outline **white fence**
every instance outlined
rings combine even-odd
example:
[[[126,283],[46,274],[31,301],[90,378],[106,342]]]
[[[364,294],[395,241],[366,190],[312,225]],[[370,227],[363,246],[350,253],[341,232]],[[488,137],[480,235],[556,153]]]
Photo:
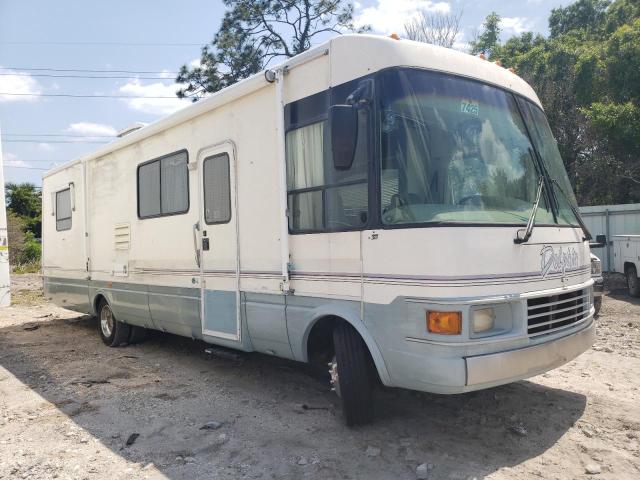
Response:
[[[604,271],[610,271],[609,265],[613,265],[613,236],[617,235],[630,234],[640,235],[640,203],[636,204],[593,206],[580,207],[580,211],[587,226],[595,240],[596,235],[604,234],[607,238],[607,243],[606,247],[593,249],[593,253],[601,259]]]

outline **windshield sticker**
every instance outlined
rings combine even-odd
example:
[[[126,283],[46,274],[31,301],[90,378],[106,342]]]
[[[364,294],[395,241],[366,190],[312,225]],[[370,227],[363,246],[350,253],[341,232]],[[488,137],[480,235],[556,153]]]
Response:
[[[541,258],[541,274],[544,279],[549,273],[562,273],[565,277],[567,270],[573,270],[578,268],[578,255],[575,249],[571,247],[564,249],[560,246],[557,250],[548,245],[543,247],[540,254]]]
[[[479,103],[471,100],[461,100],[460,107],[460,112],[477,116],[479,115]]]

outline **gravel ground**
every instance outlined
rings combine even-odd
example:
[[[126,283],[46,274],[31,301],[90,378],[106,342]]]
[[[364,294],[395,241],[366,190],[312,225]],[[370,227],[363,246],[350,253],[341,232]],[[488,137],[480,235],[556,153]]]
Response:
[[[529,380],[484,391],[455,396],[441,396],[389,389],[376,394],[376,423],[352,430],[343,425],[337,400],[324,384],[309,375],[302,365],[256,354],[242,355],[239,361],[206,355],[203,343],[159,333],[143,344],[110,350],[100,342],[96,320],[45,303],[37,275],[14,277],[14,306],[0,311],[0,479],[98,479],[166,478],[171,479],[301,478],[326,479],[444,479],[568,479],[573,478],[640,479],[640,302],[627,296],[618,277],[613,277],[598,322],[598,340],[593,349],[565,366]]]

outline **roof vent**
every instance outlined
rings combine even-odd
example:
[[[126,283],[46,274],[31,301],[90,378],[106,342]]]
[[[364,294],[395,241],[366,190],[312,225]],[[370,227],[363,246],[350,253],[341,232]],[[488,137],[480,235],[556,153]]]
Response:
[[[117,133],[117,137],[120,138],[125,136],[146,126],[147,124],[139,122],[136,122]]]

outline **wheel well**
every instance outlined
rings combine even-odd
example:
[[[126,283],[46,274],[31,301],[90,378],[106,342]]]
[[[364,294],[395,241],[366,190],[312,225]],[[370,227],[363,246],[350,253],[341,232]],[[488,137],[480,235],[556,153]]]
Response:
[[[98,315],[99,311],[98,312],[99,307],[102,302],[103,301],[108,303],[107,299],[106,298],[103,294],[97,294],[93,301],[93,306],[95,314]]]
[[[327,316],[318,319],[311,329],[307,342],[307,354],[308,362],[313,365],[319,366],[322,370],[326,370],[326,364],[332,360],[334,355],[333,332],[335,326],[339,323],[347,323],[350,327],[355,329],[351,324],[342,318],[337,316]],[[378,382],[380,382],[379,374],[368,346],[360,334],[356,330],[364,345],[369,358],[369,363],[371,370]]]
[[[624,272],[626,273],[632,268],[636,270],[636,274],[637,272],[637,270],[635,264],[631,262],[625,262],[624,265]]]
[[[333,330],[336,323],[346,321],[338,317],[329,316],[318,319],[313,326],[308,338],[307,345],[307,355],[309,363],[320,362],[327,362],[331,360],[333,356]]]

